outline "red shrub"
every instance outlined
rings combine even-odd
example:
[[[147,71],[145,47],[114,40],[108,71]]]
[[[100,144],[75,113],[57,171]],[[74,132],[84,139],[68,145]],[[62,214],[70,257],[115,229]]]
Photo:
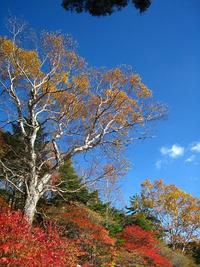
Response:
[[[93,267],[93,265],[89,263],[85,263],[81,266],[84,267]]]
[[[66,238],[61,237],[59,231],[60,230],[50,224],[45,231],[40,228],[32,227],[32,229],[26,220],[22,215],[21,212],[12,211],[4,208],[5,209],[1,209],[0,218],[0,266],[18,266],[37,267],[41,266],[44,267],[48,267],[52,266],[59,267],[63,266],[75,267],[77,262],[76,261],[77,257],[81,254],[79,249],[77,245],[72,241]]]
[[[64,218],[69,222],[71,222],[77,226],[81,231],[83,237],[83,241],[95,246],[97,243],[101,243],[103,245],[107,245],[112,246],[115,244],[115,240],[109,236],[109,232],[102,226],[94,222],[93,218],[88,214],[87,210],[80,207],[73,207],[75,206],[68,208],[68,213],[65,213]]]
[[[80,206],[70,206],[65,212],[62,216],[66,224],[71,224],[71,231],[78,235],[76,237],[80,242],[81,246],[86,253],[82,258],[82,264],[87,262],[88,265],[82,265],[85,266],[105,266],[109,267],[113,261],[115,249],[114,250],[115,240],[109,236],[109,232],[104,228],[95,216],[97,215],[92,213],[87,209]]]
[[[132,251],[137,251],[142,254],[143,254],[147,261],[148,266],[165,267],[172,267],[172,265],[166,258],[162,257],[159,253],[159,249],[157,248],[158,242],[154,236],[152,232],[143,230],[143,229],[138,226],[128,226],[123,230],[122,237],[125,241],[124,243],[124,247],[127,251],[131,252]]]

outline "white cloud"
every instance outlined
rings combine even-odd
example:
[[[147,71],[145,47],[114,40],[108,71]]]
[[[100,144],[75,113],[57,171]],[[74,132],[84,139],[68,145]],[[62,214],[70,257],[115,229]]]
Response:
[[[190,163],[195,161],[196,157],[195,155],[192,155],[186,159],[185,162],[186,162]]]
[[[200,150],[200,142],[197,143],[193,145],[192,144],[191,151],[198,152],[199,154]]]
[[[184,147],[174,144],[170,147],[161,147],[160,151],[162,155],[166,155],[172,158],[176,158],[182,156],[184,153]]]

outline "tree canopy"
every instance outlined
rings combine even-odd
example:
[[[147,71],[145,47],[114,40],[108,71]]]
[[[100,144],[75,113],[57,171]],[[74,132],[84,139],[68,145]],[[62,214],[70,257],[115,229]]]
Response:
[[[85,60],[77,54],[75,44],[72,38],[58,33],[44,32],[40,35],[35,37],[33,43],[23,38],[24,29],[25,25],[11,20],[10,27],[11,37],[0,37],[0,82],[1,100],[0,104],[2,115],[0,127],[5,130],[15,122],[19,130],[18,136],[23,144],[24,155],[18,154],[18,150],[13,149],[24,169],[21,173],[2,156],[0,160],[1,169],[7,182],[11,183],[18,190],[26,196],[24,211],[32,222],[37,202],[45,192],[58,189],[57,184],[53,178],[65,161],[80,153],[93,151],[98,148],[98,153],[110,147],[116,152],[123,148],[128,142],[146,137],[145,129],[148,122],[161,118],[165,112],[165,107],[151,100],[152,92],[142,81],[139,75],[133,72],[131,67],[125,66],[107,70],[103,68],[97,69],[88,66]],[[109,166],[102,169],[101,177],[105,175],[110,176],[114,171],[113,167]],[[41,145],[42,153],[38,147],[38,140],[42,129],[45,140]]]
[[[140,202],[136,201],[132,202],[132,207],[137,205],[141,208],[145,207],[148,211],[148,213],[155,217],[161,224],[163,228],[167,242],[171,245],[174,250],[180,248],[183,252],[193,241],[197,241],[199,239],[200,223],[200,200],[190,194],[185,192],[179,188],[172,184],[166,185],[163,180],[157,180],[153,183],[149,180],[145,180],[142,184],[141,196],[139,198]]]
[[[62,0],[62,5],[67,11],[71,11],[79,13],[83,12],[87,12],[93,16],[103,16],[110,15],[114,12],[118,11],[124,8],[130,3],[131,1],[134,6],[137,9],[141,12],[143,12],[147,10],[150,6],[152,1],[150,0],[131,0],[133,1],[127,0],[102,0],[98,1],[92,0]]]

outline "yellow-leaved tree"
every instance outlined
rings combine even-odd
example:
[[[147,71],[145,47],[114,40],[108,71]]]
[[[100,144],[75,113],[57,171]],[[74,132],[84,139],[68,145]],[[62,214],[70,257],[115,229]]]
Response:
[[[191,195],[191,194],[185,192],[172,184],[166,185],[163,180],[157,180],[152,183],[151,181],[147,179],[142,184],[141,200],[145,207],[149,208],[161,223],[166,235],[167,242],[171,245],[173,249],[181,249],[183,253],[187,247],[194,242],[199,242],[200,226],[200,199]]]
[[[15,147],[12,147],[13,154],[18,158],[21,168],[17,168],[4,153],[0,160],[1,171],[4,178],[10,185],[21,192],[25,197],[24,213],[32,223],[38,201],[46,191],[57,190],[56,180],[52,178],[66,159],[72,158],[79,153],[107,146],[119,149],[129,140],[144,137],[145,127],[148,122],[162,117],[165,112],[165,107],[157,103],[152,103],[150,99],[153,93],[142,83],[140,76],[132,72],[131,68],[95,69],[88,67],[84,59],[77,54],[72,38],[59,33],[43,32],[39,37],[35,37],[30,41],[24,33],[24,24],[19,24],[15,21],[11,21],[9,31],[10,35],[0,37],[0,89],[1,99],[0,103],[1,115],[1,129],[9,130],[9,125],[17,124],[19,140],[23,143],[24,151],[15,151]],[[38,148],[38,140],[41,130],[44,132],[45,140],[40,148]]]

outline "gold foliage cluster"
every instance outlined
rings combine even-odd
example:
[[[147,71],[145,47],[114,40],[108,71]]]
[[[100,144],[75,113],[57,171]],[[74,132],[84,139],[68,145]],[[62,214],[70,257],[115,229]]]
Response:
[[[57,33],[43,33],[40,42],[40,46],[36,48],[26,49],[17,43],[15,39],[0,37],[0,78],[2,82],[4,91],[11,96],[11,100],[18,104],[17,96],[23,95],[23,100],[20,105],[21,112],[27,114],[30,110],[39,111],[40,122],[45,121],[51,123],[50,127],[56,127],[55,136],[64,129],[70,128],[70,133],[78,133],[84,137],[87,135],[87,140],[94,145],[101,141],[105,137],[109,135],[112,138],[113,144],[120,141],[116,134],[123,136],[128,135],[129,130],[137,125],[139,126],[145,126],[146,122],[160,118],[163,114],[163,110],[156,105],[150,103],[149,99],[152,95],[151,90],[144,85],[139,75],[137,75],[128,67],[119,67],[108,70],[100,69],[93,69],[88,67],[84,59],[78,55],[72,41],[61,34]],[[23,88],[23,94],[19,93]]]
[[[174,247],[179,246],[179,244],[183,244],[183,250],[191,242],[198,241],[199,236],[198,235],[200,228],[200,199],[189,194],[178,188],[174,185],[165,185],[163,180],[157,180],[153,183],[148,179],[143,182],[142,187],[142,194],[143,200],[146,206],[154,210],[162,224],[165,230],[167,231],[170,242]]]

